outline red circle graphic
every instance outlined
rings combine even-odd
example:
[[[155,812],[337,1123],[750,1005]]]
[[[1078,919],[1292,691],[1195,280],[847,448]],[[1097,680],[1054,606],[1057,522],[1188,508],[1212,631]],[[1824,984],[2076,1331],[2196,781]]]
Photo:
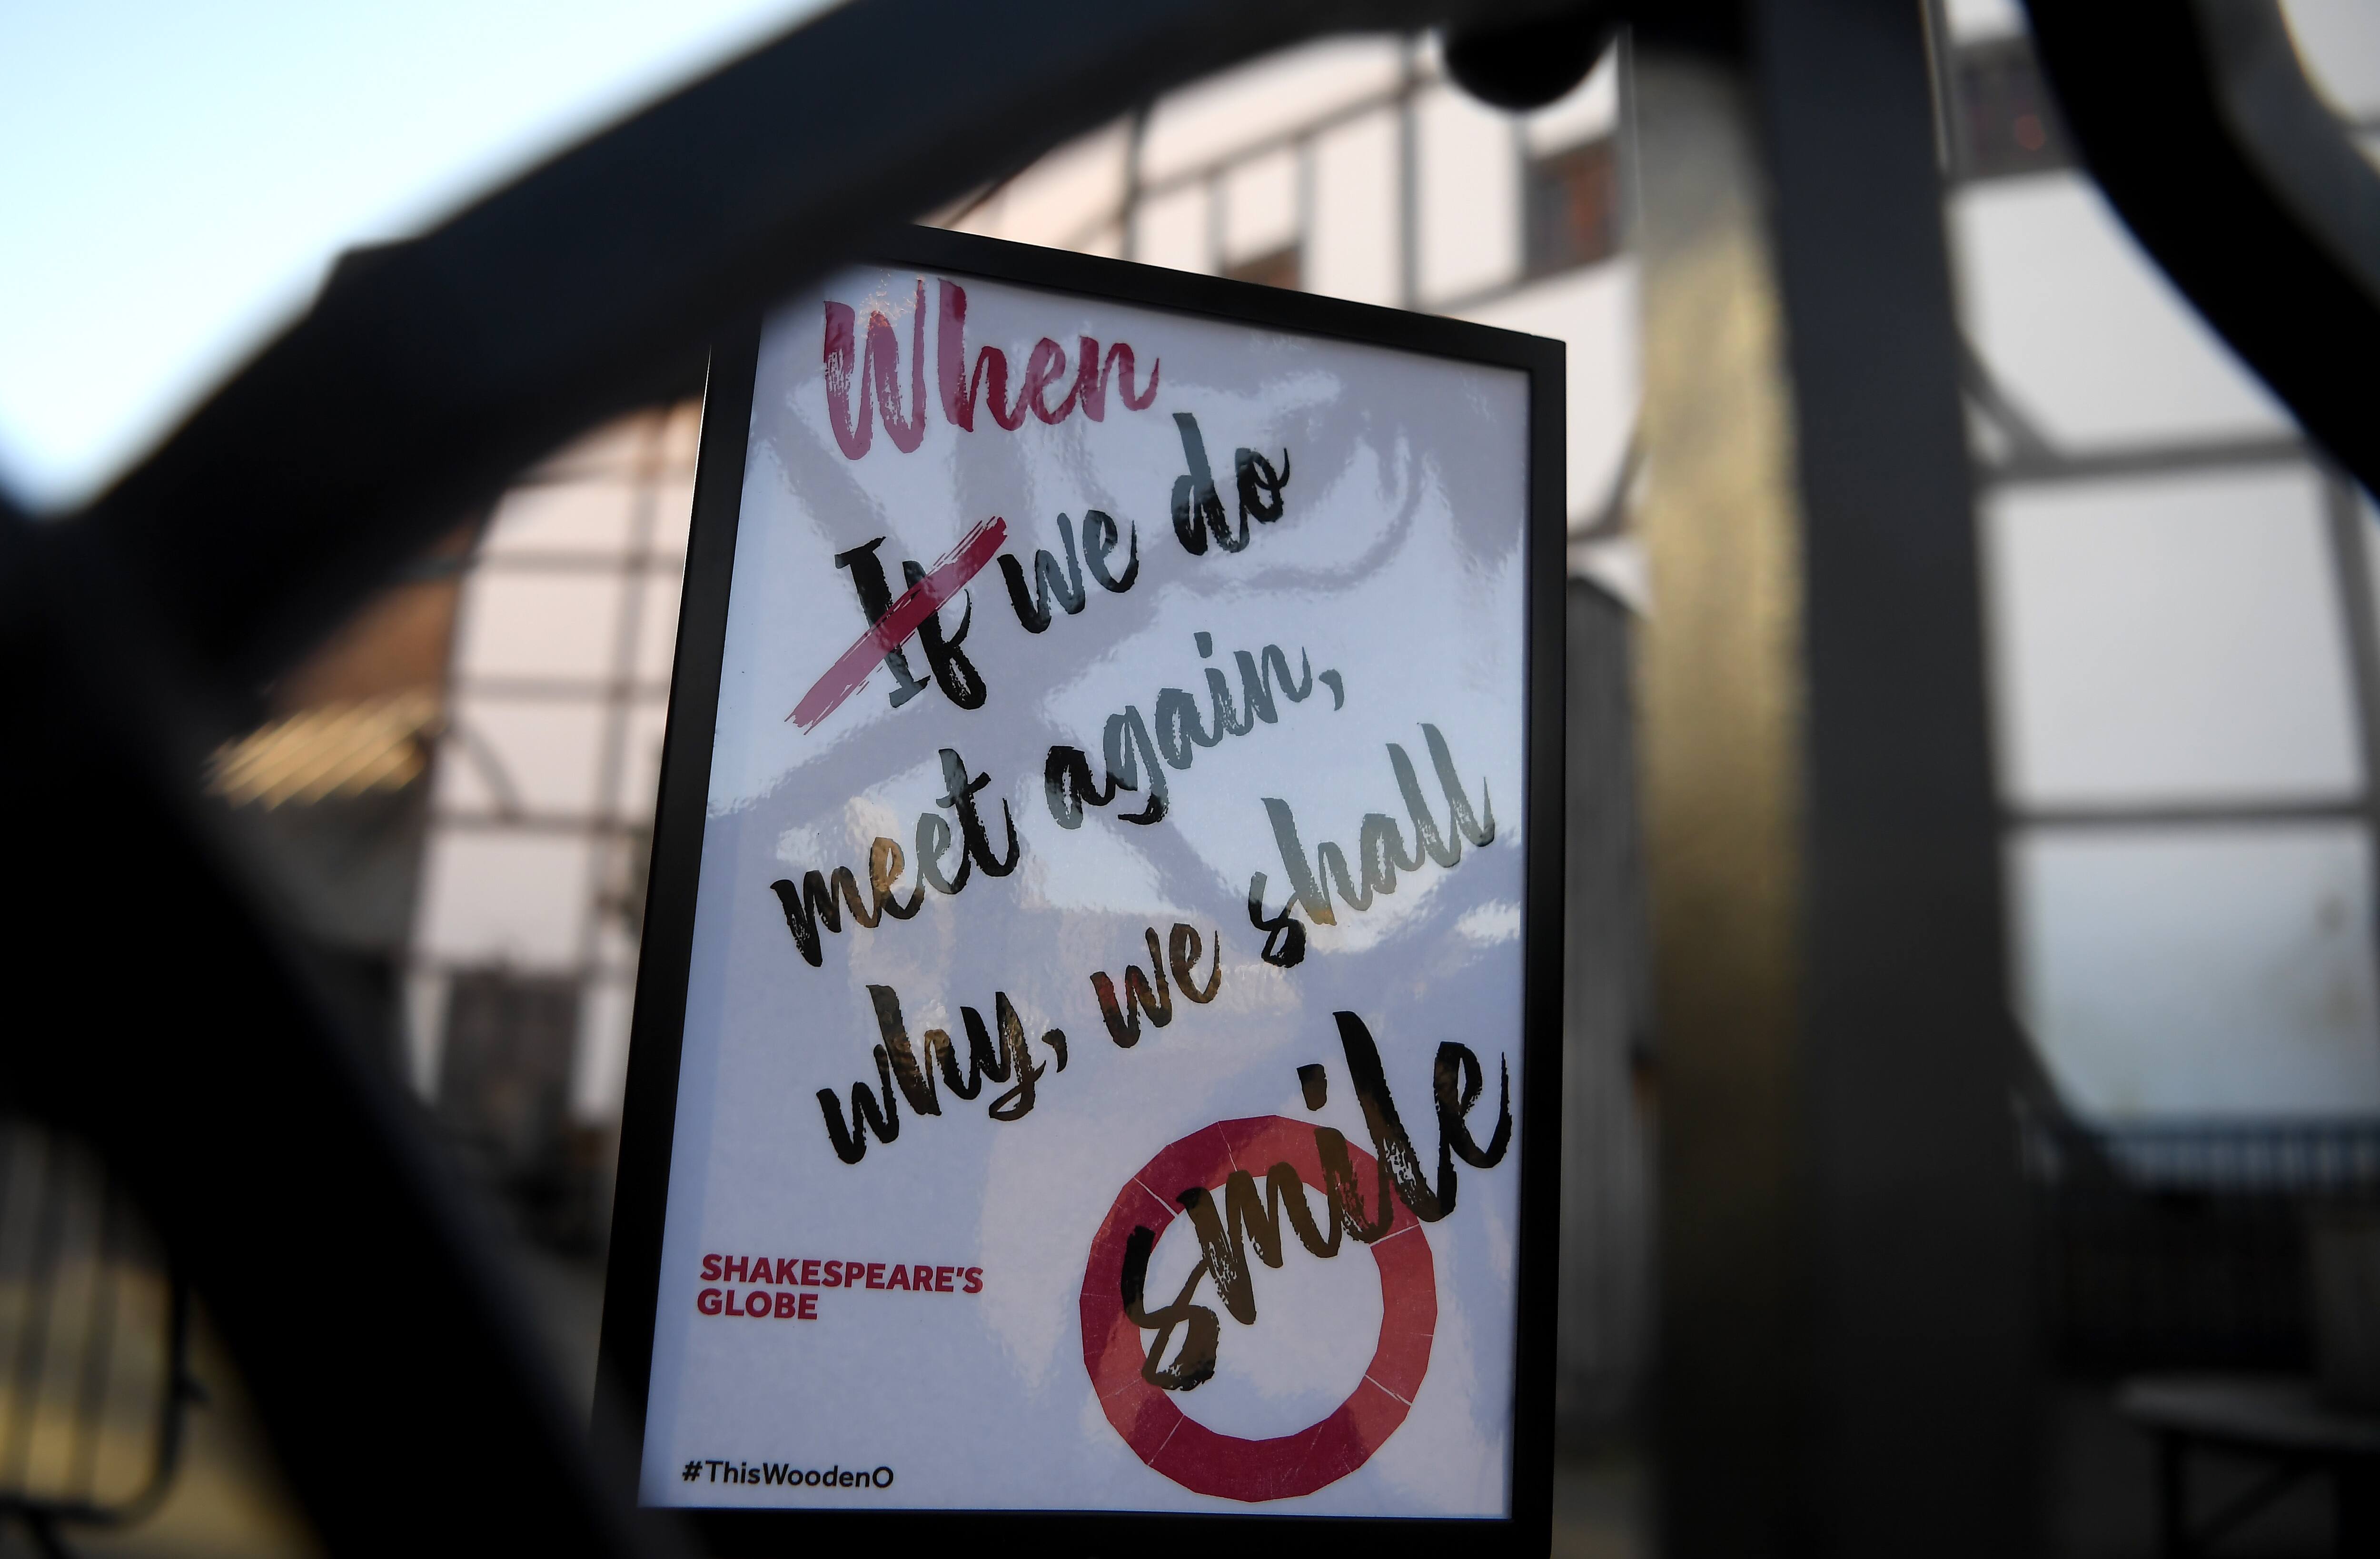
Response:
[[[1334,1412],[1314,1425],[1284,1436],[1259,1440],[1224,1435],[1186,1416],[1170,1395],[1143,1379],[1143,1337],[1123,1309],[1122,1273],[1127,1241],[1135,1226],[1160,1235],[1180,1210],[1171,1198],[1187,1187],[1215,1187],[1238,1167],[1260,1177],[1274,1163],[1288,1162],[1309,1186],[1320,1188],[1323,1175],[1312,1126],[1278,1115],[1218,1122],[1165,1148],[1123,1187],[1092,1242],[1080,1302],[1085,1362],[1107,1418],[1146,1465],[1194,1492],[1249,1503],[1306,1495],[1361,1468],[1404,1419],[1427,1368],[1437,1316],[1434,1262],[1420,1224],[1401,1200],[1390,1197],[1396,1217],[1388,1234],[1369,1247],[1378,1271],[1384,1308],[1378,1347],[1357,1388]],[[1377,1161],[1351,1143],[1349,1150],[1359,1184],[1377,1185]]]

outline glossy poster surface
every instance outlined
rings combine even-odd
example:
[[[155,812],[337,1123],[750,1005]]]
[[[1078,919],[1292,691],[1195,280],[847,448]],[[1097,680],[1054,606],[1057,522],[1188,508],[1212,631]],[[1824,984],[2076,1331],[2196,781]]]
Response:
[[[1519,1225],[1528,381],[1524,372],[912,269],[844,272],[767,322],[755,386],[702,847],[642,1471],[647,1503],[704,1506],[1244,1512],[1410,1516],[1508,1515]]]

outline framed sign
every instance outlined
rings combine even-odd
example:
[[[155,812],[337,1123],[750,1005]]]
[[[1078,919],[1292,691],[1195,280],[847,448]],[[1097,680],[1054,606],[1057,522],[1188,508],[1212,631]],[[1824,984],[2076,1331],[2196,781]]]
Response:
[[[1560,1019],[1562,347],[1555,341],[1122,263],[920,230],[748,325],[712,354],[630,1062],[604,1336],[605,1375],[640,1426],[639,1502],[686,1510],[719,1552],[785,1553],[827,1541],[975,1541],[1002,1530],[1083,1552],[1354,1540],[1378,1553],[1465,1542],[1542,1555],[1548,1541]]]

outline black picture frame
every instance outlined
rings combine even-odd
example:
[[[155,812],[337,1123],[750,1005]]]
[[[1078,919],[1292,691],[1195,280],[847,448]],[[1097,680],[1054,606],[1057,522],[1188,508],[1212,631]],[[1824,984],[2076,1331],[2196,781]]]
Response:
[[[1508,1517],[1390,1518],[1243,1513],[884,1509],[681,1509],[709,1553],[771,1556],[856,1541],[905,1552],[999,1541],[1053,1553],[1184,1555],[1227,1540],[1253,1559],[1327,1543],[1383,1559],[1440,1553],[1452,1542],[1478,1559],[1545,1555],[1550,1545],[1561,1078],[1565,611],[1564,343],[1464,322],[936,229],[906,228],[852,260],[1034,288],[1524,371],[1529,391],[1522,1042],[1512,1459]],[[756,314],[714,345],[707,375],[692,518],[655,820],[625,1087],[598,1370],[598,1398],[626,1419],[625,1477],[641,1467],[706,802],[762,321]]]

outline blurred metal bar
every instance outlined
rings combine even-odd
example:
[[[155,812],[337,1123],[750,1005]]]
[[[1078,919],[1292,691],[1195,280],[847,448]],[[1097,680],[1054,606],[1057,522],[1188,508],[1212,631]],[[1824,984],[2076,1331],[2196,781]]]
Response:
[[[1904,1553],[1916,1533],[1929,1552],[2005,1554],[2032,1549],[2030,1287],[2014,1139],[1975,551],[1923,36],[1917,8],[1879,0],[1767,0],[1754,12],[1766,137],[1755,136],[1745,78],[1719,65],[1641,52],[1647,446],[1653,482],[1643,523],[1661,603],[1645,629],[1642,704],[1662,1106],[1662,1500],[1665,1551],[1684,1559],[1759,1553]]]
[[[1638,629],[1637,697],[1658,1078],[1659,1242],[1658,1412],[1664,1551],[1677,1556],[1759,1554],[1779,1547],[1791,1505],[1789,1188],[1791,1176],[1801,879],[1802,589],[1779,324],[1750,97],[1740,68],[1648,43],[1635,52],[1645,372],[1642,432],[1649,478],[1635,517],[1659,600]]]
[[[1585,1440],[1625,1425],[1641,1406],[1653,1321],[1650,1123],[1640,1101],[1651,1039],[1644,874],[1631,688],[1636,614],[1597,586],[1573,579],[1568,584],[1568,703],[1562,1185],[1556,1419],[1572,1438]]]
[[[2380,384],[2339,365],[2380,360],[2380,175],[2357,152],[2306,83],[2274,0],[2027,0],[2036,49],[2084,162],[2129,227],[2208,322],[2277,394],[2311,435],[2369,490],[2380,491]]]
[[[583,1451],[584,1421],[549,1380],[487,1232],[359,1035],[366,1030],[299,935],[223,841],[223,826],[191,793],[153,781],[150,754],[121,735],[165,718],[145,704],[149,677],[80,676],[59,656],[9,710],[42,756],[8,775],[2,805],[50,825],[29,833],[21,868],[42,887],[42,917],[22,956],[73,996],[71,1029],[10,1051],[7,1079],[15,1096],[97,1144],[208,1297],[298,1492],[334,1550],[416,1553],[457,1541],[601,1555],[639,1552],[616,1492],[605,1490]],[[81,721],[93,709],[110,710],[124,725],[92,732]]]
[[[1805,1123],[1800,1165],[1797,1536],[1816,1552],[1901,1555],[1917,1534],[1934,1555],[2022,1553],[2036,1548],[2030,1247],[2010,1113],[2017,1042],[2009,1020],[1977,557],[1922,14],[1907,0],[1761,0],[1753,10],[1796,432],[1808,687],[1804,963],[1797,1097]]]

